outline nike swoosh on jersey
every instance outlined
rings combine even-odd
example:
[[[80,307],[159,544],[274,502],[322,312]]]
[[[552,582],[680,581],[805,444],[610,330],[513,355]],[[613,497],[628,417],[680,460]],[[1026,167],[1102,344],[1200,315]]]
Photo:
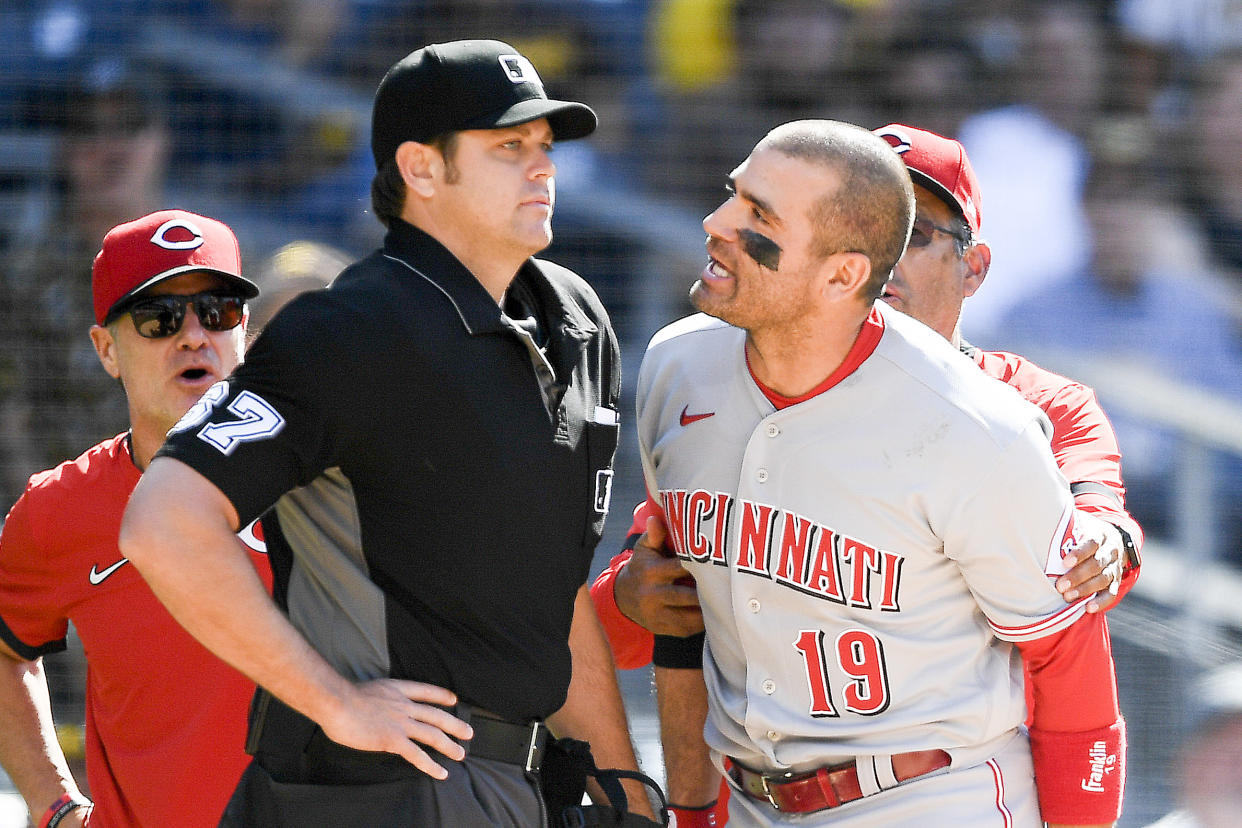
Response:
[[[89,580],[92,585],[99,585],[122,566],[128,562],[128,558],[121,558],[120,560],[104,569],[97,571],[96,566],[93,564],[89,574]]]
[[[701,420],[714,416],[715,412],[711,412],[698,414],[688,414],[688,404],[681,413],[680,418],[680,425],[684,427]]]

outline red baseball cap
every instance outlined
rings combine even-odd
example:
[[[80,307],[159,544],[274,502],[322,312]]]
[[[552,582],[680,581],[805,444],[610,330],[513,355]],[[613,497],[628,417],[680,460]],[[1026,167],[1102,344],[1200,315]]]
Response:
[[[967,223],[974,235],[979,233],[981,221],[979,184],[963,146],[960,142],[929,131],[899,124],[891,124],[872,131],[887,142],[902,156],[914,182],[932,191],[957,210]]]
[[[230,228],[217,220],[182,210],[162,210],[113,228],[104,237],[101,249],[95,257],[92,272],[93,301],[96,323],[103,325],[112,311],[123,301],[160,282],[188,272],[204,271],[224,277],[247,299],[255,297],[260,291],[255,284],[242,276],[239,243]]]

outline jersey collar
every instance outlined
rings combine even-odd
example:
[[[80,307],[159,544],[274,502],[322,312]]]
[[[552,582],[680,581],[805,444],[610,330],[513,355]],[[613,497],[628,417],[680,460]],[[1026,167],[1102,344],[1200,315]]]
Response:
[[[885,322],[877,301],[865,320],[856,339],[841,365],[820,383],[810,390],[797,397],[787,397],[765,385],[754,373],[747,353],[746,366],[749,374],[760,390],[776,409],[780,410],[815,397],[832,388],[856,370],[869,358],[879,344],[885,330]]]
[[[436,286],[453,304],[464,327],[472,336],[506,331],[501,309],[475,276],[446,248],[432,236],[400,219],[393,218],[385,238],[383,252],[386,257],[398,261],[415,274]],[[514,279],[522,281],[540,304],[539,308],[555,339],[557,335],[583,341],[597,333],[597,327],[579,308],[562,286],[551,281],[542,271],[538,259],[530,258],[522,266]]]

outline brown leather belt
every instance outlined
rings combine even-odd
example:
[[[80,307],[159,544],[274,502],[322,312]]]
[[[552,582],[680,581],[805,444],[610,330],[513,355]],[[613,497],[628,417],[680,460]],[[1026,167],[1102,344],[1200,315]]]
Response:
[[[767,802],[779,812],[806,813],[836,807],[863,797],[856,764],[851,762],[792,775],[773,775],[756,772],[742,766],[736,760],[730,759],[729,775],[742,791],[752,798]],[[905,782],[948,766],[951,762],[950,755],[941,749],[903,753],[891,756],[893,775],[898,782]]]

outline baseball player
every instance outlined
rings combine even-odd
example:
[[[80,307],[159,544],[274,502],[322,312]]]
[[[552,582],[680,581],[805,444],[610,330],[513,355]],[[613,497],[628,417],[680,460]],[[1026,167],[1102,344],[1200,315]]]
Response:
[[[1075,554],[1078,563],[1055,583],[1069,602],[1094,592],[1087,611],[1096,612],[1127,591],[1138,576],[1142,530],[1125,509],[1117,440],[1092,390],[1012,354],[982,351],[962,341],[959,328],[962,300],[976,291],[987,274],[992,253],[980,237],[981,215],[979,185],[961,143],[924,130],[894,123],[875,131],[897,149],[913,177],[917,208],[911,240],[882,296],[888,303],[927,324],[976,361],[984,372],[1005,382],[1044,411],[1052,423],[1052,452],[1081,512],[1101,518],[1093,523]],[[704,749],[697,747],[700,715],[692,708],[702,700],[701,682],[690,672],[701,665],[701,638],[681,639],[702,626],[692,588],[676,582],[686,574],[680,565],[645,545],[616,555],[591,590],[621,669],[634,669],[652,661],[653,641],[657,641],[656,682],[662,705],[671,709],[661,720],[671,798],[691,806],[677,810],[681,826],[723,824],[727,816],[727,784],[715,802],[717,783]],[[627,547],[634,548],[654,510],[646,502],[637,508]],[[637,619],[668,634],[657,637],[631,619]]]
[[[248,759],[244,751],[245,716],[255,685],[209,653],[173,620],[117,546],[124,505],[167,432],[205,390],[231,372],[241,360],[247,301],[258,289],[241,275],[238,243],[230,229],[216,220],[179,210],[164,210],[118,226],[107,234],[93,265],[92,284],[96,323],[89,333],[104,369],[125,388],[131,428],[57,467],[32,476],[25,491],[9,513],[0,536],[0,744],[0,759],[41,827],[90,825],[94,828],[132,828],[136,826],[215,826]],[[86,686],[86,763],[92,808],[68,771],[53,731],[41,656],[63,649],[70,620],[84,644],[88,667]],[[272,578],[255,522],[232,540],[246,566],[267,586]]]
[[[733,196],[705,221],[710,263],[690,293],[703,314],[676,323],[653,337],[639,376],[639,440],[647,482],[679,561],[695,577],[707,635],[702,658],[710,710],[705,739],[736,789],[730,817],[741,825],[893,825],[935,817],[938,824],[993,825],[1083,824],[1109,824],[1119,813],[1124,766],[1124,725],[1118,712],[1103,616],[1086,613],[1087,597],[1067,606],[1047,576],[1062,573],[1077,541],[1073,500],[1047,446],[1045,415],[970,364],[941,336],[875,301],[901,251],[915,214],[909,175],[886,143],[860,129],[830,122],[798,122],[774,129],[732,175]],[[1029,739],[1016,648],[1030,665],[1035,702]]]
[[[380,83],[373,108],[373,207],[388,229],[382,249],[342,271],[327,290],[301,294],[269,323],[234,376],[214,386],[174,430],[129,503],[120,546],[187,629],[263,685],[249,732],[255,755],[225,813],[225,825],[541,825],[546,819],[540,765],[550,731],[588,741],[601,768],[636,768],[613,665],[585,583],[608,507],[612,460],[618,437],[619,349],[606,313],[588,284],[567,269],[532,257],[550,243],[555,189],[554,141],[585,137],[596,127],[595,113],[583,103],[549,100],[530,60],[499,41],[471,40],[428,45],[395,64]],[[227,540],[234,527],[274,505],[275,521],[266,527],[276,575],[276,604],[258,588]],[[193,539],[193,552],[152,548],[152,540],[172,534]],[[641,786],[635,786],[634,811],[652,815]]]

